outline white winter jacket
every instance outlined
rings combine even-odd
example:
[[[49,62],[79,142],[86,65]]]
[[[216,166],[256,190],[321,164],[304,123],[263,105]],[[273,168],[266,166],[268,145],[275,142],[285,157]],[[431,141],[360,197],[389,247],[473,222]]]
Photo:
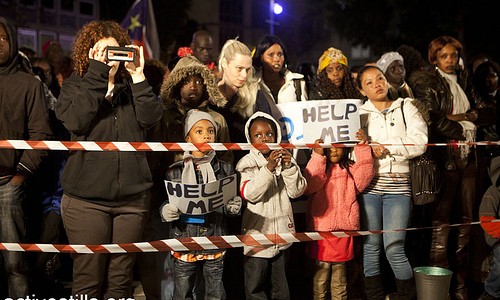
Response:
[[[236,167],[237,172],[241,175],[240,192],[241,197],[247,201],[247,206],[243,214],[242,225],[242,234],[266,234],[293,233],[295,230],[292,207],[290,202],[290,198],[296,198],[302,195],[306,188],[306,180],[302,175],[298,166],[293,161],[289,168],[281,169],[280,165],[276,168],[275,172],[270,172],[267,167],[267,160],[259,150],[251,150],[250,153],[243,157],[238,163]],[[279,245],[271,245],[251,247],[244,246],[244,254],[248,256],[267,258],[271,258],[277,255],[279,251],[287,248],[292,244],[283,244]],[[249,123],[258,116],[267,118],[276,123],[277,132],[276,136],[278,141],[281,140],[280,128],[276,121],[269,115],[262,112],[256,112],[247,122],[245,128],[247,139],[250,143],[249,134]]]
[[[370,142],[377,142],[384,145],[391,153],[383,159],[375,159],[374,164],[375,174],[380,173],[409,173],[409,167],[408,159],[416,157],[424,153],[426,149],[425,145],[428,141],[428,127],[421,114],[413,104],[411,98],[400,98],[392,102],[386,113],[379,111],[370,100],[364,103],[360,108],[361,126],[365,131]],[[403,104],[404,114],[404,120],[401,108]]]
[[[299,80],[301,89],[300,96],[301,101],[307,101],[307,92],[305,84],[304,76],[301,74],[292,72],[288,70],[284,73],[285,82],[278,92],[278,100],[273,99],[272,93],[267,85],[263,81],[260,73],[258,74],[259,78],[260,88],[264,94],[268,102],[271,103],[281,104],[284,103],[297,102],[297,97],[294,80]]]

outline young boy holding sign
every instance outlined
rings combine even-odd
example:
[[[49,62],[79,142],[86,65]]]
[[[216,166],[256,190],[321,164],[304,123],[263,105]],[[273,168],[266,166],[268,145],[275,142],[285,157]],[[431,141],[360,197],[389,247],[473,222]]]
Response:
[[[242,202],[234,190],[234,197],[224,204],[215,194],[223,189],[216,189],[208,187],[208,183],[227,183],[229,176],[234,175],[234,170],[231,164],[218,160],[213,150],[200,150],[184,153],[183,160],[173,164],[169,168],[166,175],[167,181],[167,193],[170,199],[161,207],[161,214],[164,221],[171,222],[170,238],[178,238],[208,236],[220,236],[226,233],[224,214],[237,215],[240,211]],[[223,269],[223,263],[225,251],[220,249],[207,250],[173,251],[174,263],[174,299],[191,299],[196,280],[197,269],[202,267],[205,286],[205,299],[225,299],[225,292],[222,281]],[[217,127],[216,123],[210,114],[196,109],[188,110],[184,124],[184,131],[185,141],[197,144],[211,143],[215,142]],[[191,214],[183,213],[180,208],[192,207],[196,207],[190,210]],[[180,198],[178,203],[173,203],[174,198]],[[169,182],[183,183],[175,186]],[[183,202],[190,202],[187,206]],[[199,184],[207,184],[203,187]],[[215,210],[209,211],[212,207]]]
[[[281,142],[281,134],[279,124],[269,115],[262,112],[257,112],[246,122],[245,133],[248,141],[259,148],[259,150],[252,150],[237,163],[236,170],[241,174],[240,194],[247,202],[247,207],[243,215],[242,230],[244,234],[278,234],[295,232],[295,228],[291,203],[289,198],[296,198],[302,195],[306,187],[306,181],[296,163],[292,161],[291,153],[287,149],[271,150],[263,144]],[[272,245],[244,247],[245,258],[244,263],[245,293],[247,299],[267,299],[267,293],[271,299],[289,299],[290,295],[285,274],[285,259],[283,251],[292,244],[283,242],[281,238],[277,237],[277,243]],[[268,291],[269,280],[271,287]]]

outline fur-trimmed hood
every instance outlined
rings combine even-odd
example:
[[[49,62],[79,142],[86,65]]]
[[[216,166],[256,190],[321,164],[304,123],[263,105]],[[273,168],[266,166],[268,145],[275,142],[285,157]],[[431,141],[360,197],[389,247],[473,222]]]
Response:
[[[200,74],[203,79],[211,103],[219,107],[223,107],[226,105],[227,101],[218,88],[215,77],[212,72],[192,55],[188,55],[180,59],[168,77],[163,82],[160,95],[165,105],[168,107],[180,101],[180,95],[174,95],[176,88],[186,77]],[[206,101],[209,99],[202,99],[202,101]]]

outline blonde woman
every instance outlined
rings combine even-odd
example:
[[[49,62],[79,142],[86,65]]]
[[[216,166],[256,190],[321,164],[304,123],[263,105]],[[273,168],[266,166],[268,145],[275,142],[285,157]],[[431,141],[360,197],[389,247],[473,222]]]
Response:
[[[221,79],[218,83],[219,89],[226,99],[228,103],[223,107],[217,107],[211,104],[211,108],[223,115],[229,127],[230,137],[231,142],[246,142],[244,130],[245,123],[252,114],[259,109],[256,101],[258,90],[258,84],[254,78],[254,70],[252,66],[252,54],[249,48],[244,44],[236,39],[231,39],[226,41],[221,51],[219,59],[219,66]],[[234,152],[234,161],[235,163],[246,154],[243,150]]]

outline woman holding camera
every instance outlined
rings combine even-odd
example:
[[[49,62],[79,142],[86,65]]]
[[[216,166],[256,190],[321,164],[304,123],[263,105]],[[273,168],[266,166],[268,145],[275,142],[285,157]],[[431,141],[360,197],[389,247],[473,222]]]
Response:
[[[128,45],[135,53],[135,60],[130,62],[111,61],[107,59],[107,46],[125,46],[131,43],[126,31],[113,21],[92,21],[81,28],[76,37],[73,50],[74,72],[64,83],[56,107],[57,116],[71,134],[71,139],[77,141],[109,141],[140,142],[145,141],[145,130],[159,121],[162,115],[162,107],[145,78],[143,72],[144,60],[142,47]],[[128,243],[140,241],[144,224],[149,212],[150,198],[149,189],[153,184],[144,152],[96,151],[71,151],[62,176],[62,185],[64,192],[61,205],[62,218],[70,244],[93,244]],[[100,299],[132,298],[132,269],[136,255],[129,253],[118,254],[73,254],[74,265],[72,294],[76,295],[83,294]]]

